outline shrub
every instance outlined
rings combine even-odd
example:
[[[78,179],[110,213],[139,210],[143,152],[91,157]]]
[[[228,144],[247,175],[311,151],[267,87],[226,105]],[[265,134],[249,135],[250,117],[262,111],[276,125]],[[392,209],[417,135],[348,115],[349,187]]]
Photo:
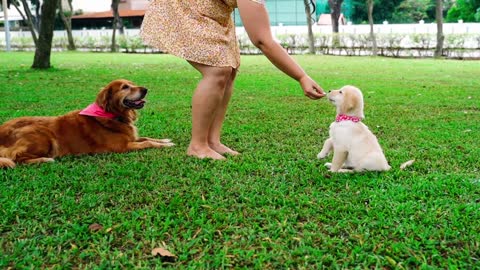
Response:
[[[427,56],[428,54],[428,50],[432,49],[432,45],[434,47],[436,43],[435,36],[436,35],[425,33],[418,33],[416,34],[411,34],[407,37],[410,39],[411,43],[412,50],[416,50],[418,52],[418,56]]]
[[[378,34],[378,47],[380,48],[382,55],[397,57],[400,56],[400,50],[402,49],[401,44],[402,40],[406,37],[404,35],[400,34],[395,34],[391,33],[389,34]]]
[[[445,40],[444,47],[446,49],[447,57],[463,58],[465,51],[465,44],[467,36],[468,35],[462,34],[450,34],[445,36]]]
[[[33,49],[35,48],[35,45],[32,38],[30,37],[15,37],[11,39],[11,47],[21,51]]]
[[[52,41],[52,48],[54,48],[62,50],[67,48],[68,46],[68,41],[67,37],[54,37]]]

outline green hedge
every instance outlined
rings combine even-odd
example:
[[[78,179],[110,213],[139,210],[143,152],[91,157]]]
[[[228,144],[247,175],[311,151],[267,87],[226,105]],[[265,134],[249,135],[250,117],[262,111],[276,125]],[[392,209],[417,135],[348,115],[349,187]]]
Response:
[[[377,34],[376,38],[379,55],[393,57],[432,57],[436,44],[436,34],[418,33],[416,34]],[[372,43],[368,34],[355,34],[343,33],[341,34],[315,34],[315,50],[317,54],[340,55],[372,55]],[[480,34],[446,34],[443,53],[445,57],[462,58],[480,57]],[[304,34],[286,34],[275,37],[290,54],[303,54],[308,52],[308,37]],[[117,36],[117,50],[129,53],[156,53],[161,52],[145,45],[139,36]],[[107,52],[111,50],[111,36],[93,37],[75,37],[76,48],[85,51],[98,51]],[[14,37],[11,41],[11,48],[18,51],[34,50],[33,40],[28,37]],[[246,35],[242,34],[238,36],[239,47],[242,54],[259,54],[260,52],[250,41]],[[54,50],[67,50],[68,41],[66,37],[54,37],[52,46]],[[5,49],[5,40],[0,38],[0,48]]]

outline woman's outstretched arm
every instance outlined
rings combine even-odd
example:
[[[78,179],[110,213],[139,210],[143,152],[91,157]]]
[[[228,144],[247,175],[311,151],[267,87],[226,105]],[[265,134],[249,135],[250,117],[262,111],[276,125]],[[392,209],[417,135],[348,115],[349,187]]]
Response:
[[[253,44],[262,51],[265,56],[279,69],[283,72],[299,82],[306,96],[312,99],[318,99],[326,95],[323,90],[314,80],[313,81],[286,51],[281,45],[274,40],[271,31],[268,13],[264,5],[250,0],[237,0],[237,3],[240,15],[246,31]]]

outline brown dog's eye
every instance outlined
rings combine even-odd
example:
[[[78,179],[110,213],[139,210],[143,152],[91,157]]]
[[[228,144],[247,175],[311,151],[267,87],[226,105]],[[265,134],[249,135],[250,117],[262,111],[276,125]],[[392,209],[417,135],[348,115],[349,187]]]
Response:
[[[122,86],[122,90],[128,89],[129,87],[129,85],[126,85],[126,84]]]

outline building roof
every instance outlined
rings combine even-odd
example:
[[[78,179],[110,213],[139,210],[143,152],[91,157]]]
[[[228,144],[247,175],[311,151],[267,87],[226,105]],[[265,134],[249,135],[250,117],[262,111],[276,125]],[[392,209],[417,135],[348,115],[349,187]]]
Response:
[[[332,23],[331,14],[321,14],[318,20],[317,24],[320,25],[332,25]],[[343,14],[340,14],[339,20],[339,24],[341,25],[344,25],[346,22]]]
[[[79,15],[72,16],[72,19],[96,19],[109,18],[113,18],[113,12],[114,11],[110,10],[108,11],[89,13],[87,13]],[[119,13],[120,17],[143,17],[145,13],[145,10],[119,10]]]

